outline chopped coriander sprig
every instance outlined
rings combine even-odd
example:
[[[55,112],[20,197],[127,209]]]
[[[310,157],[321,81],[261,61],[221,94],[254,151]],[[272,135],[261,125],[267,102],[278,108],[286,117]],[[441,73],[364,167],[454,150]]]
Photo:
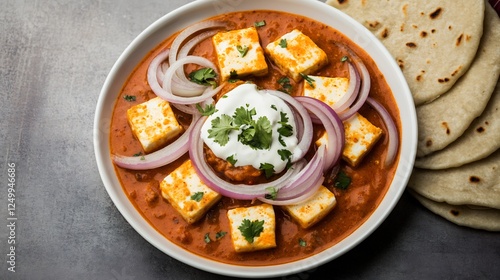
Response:
[[[243,236],[249,243],[253,243],[255,238],[260,236],[264,229],[263,224],[264,226],[264,220],[257,220],[251,221],[248,219],[244,219],[241,224],[238,228]]]
[[[315,88],[314,82],[315,80],[307,75],[302,73],[300,73],[300,74],[309,85],[313,88]]]

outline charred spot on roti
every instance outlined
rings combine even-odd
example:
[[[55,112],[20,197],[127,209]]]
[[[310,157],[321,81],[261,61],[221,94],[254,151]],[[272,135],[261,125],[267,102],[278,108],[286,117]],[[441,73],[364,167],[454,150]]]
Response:
[[[483,133],[485,130],[485,128],[481,126],[479,127],[475,130],[479,133]]]
[[[341,4],[347,3],[347,0],[338,0],[338,3]]]
[[[470,175],[469,181],[472,183],[479,183],[481,181],[479,177],[472,175],[471,177]]]
[[[447,136],[448,135],[450,134],[450,129],[447,122],[442,122],[442,126],[445,128]]]
[[[430,14],[429,13],[429,17],[432,19],[435,19],[441,14],[442,10],[442,8],[440,7],[438,8],[433,12]]]
[[[429,138],[426,142],[426,146],[429,147],[433,146],[432,145],[432,140],[430,139]]]
[[[438,81],[440,83],[444,83],[449,82],[450,79],[446,77],[444,78],[439,78]]]
[[[405,26],[404,22],[403,24],[401,24],[400,29],[401,33],[402,31],[403,33]]]
[[[436,29],[432,29],[431,32],[431,33],[435,33],[436,31]]]
[[[413,42],[409,42],[405,44],[407,45],[406,46],[411,48],[415,48],[417,45]]]
[[[450,24],[448,27],[449,30],[452,30],[452,26]]]
[[[375,20],[376,21],[368,21],[366,22],[368,26],[369,27],[373,29],[376,29],[379,25],[380,23],[379,22]]]
[[[421,81],[422,77],[422,75],[417,75],[416,78],[417,81]]]
[[[420,36],[420,37],[425,38],[427,36],[427,32],[425,31],[421,31]]]
[[[388,30],[386,27],[381,33],[381,37],[383,38],[387,38],[388,36]]]
[[[404,69],[404,61],[401,59],[397,59],[398,66],[402,69]]]
[[[459,216],[460,212],[457,210],[453,209],[449,211],[451,212],[450,213],[454,216]]]
[[[406,17],[407,16],[407,12],[408,4],[405,4],[402,8],[403,13]]]
[[[459,66],[451,75],[451,76],[455,76],[462,68],[462,66]]]
[[[463,36],[463,34],[459,34],[461,35],[457,38],[456,42],[456,46],[459,46],[461,43]]]

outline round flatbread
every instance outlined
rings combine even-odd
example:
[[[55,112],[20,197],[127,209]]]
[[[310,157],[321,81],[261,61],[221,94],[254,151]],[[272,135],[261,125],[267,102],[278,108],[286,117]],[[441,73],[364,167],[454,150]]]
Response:
[[[467,130],[455,141],[445,148],[441,150],[424,157],[417,158],[414,165],[419,168],[432,169],[443,169],[456,167],[485,158],[500,148],[500,79],[487,105],[481,116],[474,120]]]
[[[408,188],[427,198],[437,202],[443,202],[455,205],[472,205],[500,209],[500,150],[497,150],[495,153],[484,159],[467,164],[460,167],[440,170],[431,170],[414,168],[408,184]]]
[[[476,118],[481,115],[489,100],[494,90],[500,74],[500,19],[489,4],[485,10],[485,17],[484,34],[477,54],[472,65],[469,69],[462,77],[447,93],[430,103],[417,107],[418,130],[419,134],[418,138],[417,157],[421,157],[443,149],[462,135],[472,122]]]
[[[384,1],[366,0],[327,0],[326,3],[339,9],[360,22],[379,38],[393,56],[400,66],[407,81],[414,98],[415,104],[419,105],[433,100],[450,89],[457,80],[466,72],[474,58],[482,35],[485,4],[485,0],[458,0],[452,1],[442,0],[412,1],[390,0]]]
[[[491,231],[500,231],[500,209],[492,209],[486,208],[482,209],[472,208],[466,205],[452,205],[445,203],[433,201],[428,199],[413,192],[410,193],[425,207],[434,213],[456,224],[473,228]]]

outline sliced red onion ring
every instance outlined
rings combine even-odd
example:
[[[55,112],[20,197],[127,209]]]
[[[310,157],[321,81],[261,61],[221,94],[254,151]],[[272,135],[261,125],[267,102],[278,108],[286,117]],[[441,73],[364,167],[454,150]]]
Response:
[[[221,28],[226,27],[224,23],[216,21],[204,21],[202,22],[196,23],[186,28],[178,34],[172,43],[171,48],[171,52],[169,56],[169,62],[171,65],[177,60],[178,52],[185,40],[192,36],[194,34],[200,31],[213,28]]]
[[[149,65],[147,73],[147,79],[148,83],[153,91],[154,92],[159,91],[164,89],[162,87],[164,74],[163,73],[163,69],[162,63],[166,60],[169,55],[170,51],[170,49],[161,52],[153,59]]]
[[[369,73],[366,67],[359,57],[358,57],[353,53],[351,51],[351,57],[354,62],[360,73],[361,78],[361,88],[357,98],[354,104],[350,108],[345,111],[339,113],[339,117],[344,121],[352,117],[364,104],[369,94],[371,85],[371,81]]]
[[[317,99],[305,96],[295,97],[299,101],[310,111],[308,112],[318,118],[323,125],[328,139],[326,150],[327,150],[325,162],[324,171],[328,170],[339,163],[340,161],[345,142],[345,133],[343,123],[335,111],[327,104]]]
[[[355,67],[348,61],[349,75],[349,85],[347,91],[332,107],[336,112],[341,112],[349,108],[356,99],[359,93],[360,85],[361,83],[359,74]]]
[[[385,161],[385,167],[393,163],[396,157],[398,151],[399,145],[399,141],[397,127],[394,122],[392,118],[386,109],[378,102],[374,99],[368,96],[367,102],[376,110],[383,120],[387,130],[388,136],[388,149]]]
[[[178,159],[188,151],[190,134],[194,126],[193,124],[200,118],[200,114],[196,114],[191,117],[193,118],[189,127],[177,140],[165,147],[155,152],[141,156],[130,156],[112,155],[112,158],[115,164],[123,168],[135,170],[145,170],[157,168],[168,164]]]

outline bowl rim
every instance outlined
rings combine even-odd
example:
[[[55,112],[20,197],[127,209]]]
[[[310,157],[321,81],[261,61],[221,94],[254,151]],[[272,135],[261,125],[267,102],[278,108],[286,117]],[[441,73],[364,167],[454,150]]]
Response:
[[[417,122],[415,106],[407,83],[398,65],[384,46],[371,32],[355,20],[331,6],[319,1],[287,0],[254,0],[250,1],[238,0],[198,0],[177,8],[158,19],[139,34],[127,47],[116,61],[105,80],[97,101],[93,133],[94,151],[99,173],[107,192],[114,204],[125,219],[141,236],[158,249],[171,257],[191,266],[209,272],[229,276],[247,278],[277,277],[311,270],[342,255],[363,241],[376,230],[392,211],[402,195],[412,171],[417,149]],[[112,111],[118,95],[127,77],[145,55],[171,34],[196,22],[218,14],[244,10],[277,10],[309,17],[333,27],[348,37],[366,51],[373,59],[384,76],[392,91],[400,111],[401,127],[400,157],[393,181],[377,208],[359,228],[338,243],[327,249],[307,258],[285,264],[266,266],[242,266],[217,262],[186,251],[171,242],[152,227],[135,208],[125,194],[117,177],[110,157],[109,138]]]

